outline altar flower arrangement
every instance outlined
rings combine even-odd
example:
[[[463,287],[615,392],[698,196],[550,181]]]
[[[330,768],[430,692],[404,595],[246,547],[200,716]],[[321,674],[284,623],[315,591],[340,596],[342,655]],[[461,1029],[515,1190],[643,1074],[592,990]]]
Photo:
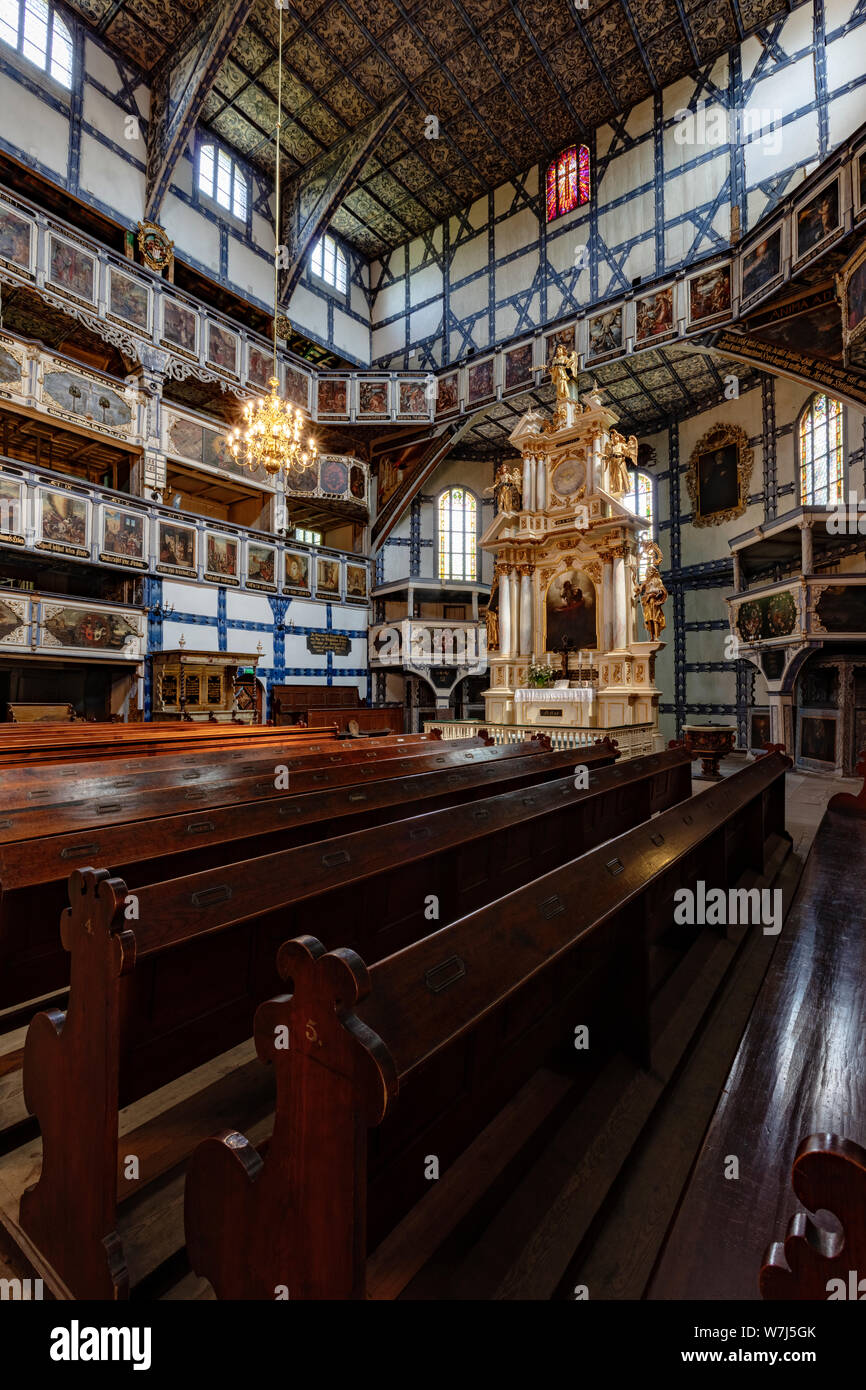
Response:
[[[531,662],[528,669],[527,678],[528,685],[541,688],[548,688],[553,684],[556,674],[551,666],[539,663]]]

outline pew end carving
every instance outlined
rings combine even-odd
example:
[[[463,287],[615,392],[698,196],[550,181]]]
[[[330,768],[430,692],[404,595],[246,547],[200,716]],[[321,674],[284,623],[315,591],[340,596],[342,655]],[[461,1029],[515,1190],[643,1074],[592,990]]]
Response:
[[[772,1242],[765,1254],[759,1278],[760,1293],[764,1300],[824,1301],[832,1296],[857,1299],[866,1295],[866,1149],[838,1135],[823,1133],[809,1135],[800,1145],[792,1167],[791,1186],[806,1212],[797,1212],[790,1221],[784,1242]],[[827,1210],[841,1222],[842,1235],[821,1227],[807,1214]]]
[[[61,939],[71,958],[70,1002],[66,1013],[56,1009],[37,1015],[27,1033],[23,1064],[24,1101],[29,1112],[37,1116],[43,1138],[43,1164],[38,1182],[22,1193],[19,1224],[41,1249],[62,1279],[74,1289],[85,1279],[87,1287],[106,1300],[127,1297],[128,1276],[115,1223],[118,1084],[117,1054],[120,1025],[118,980],[135,965],[135,938],[125,925],[126,884],[103,870],[84,868],[70,875],[70,905],[61,918]],[[82,1007],[86,999],[103,999],[103,1008]],[[84,1143],[68,1145],[71,1132],[86,1138]],[[89,1080],[85,1088],[77,1084],[83,1075]]]
[[[241,1134],[226,1131],[198,1147],[190,1164],[186,1185],[185,1218],[187,1248],[193,1270],[210,1280],[221,1299],[361,1299],[365,1296],[367,1131],[380,1123],[398,1086],[396,1065],[381,1038],[355,1015],[354,1008],[370,991],[368,967],[354,951],[343,948],[328,952],[318,939],[308,936],[284,943],[278,954],[279,973],[293,990],[260,1006],[254,1024],[259,1059],[274,1066],[277,1092],[276,1124],[263,1159]],[[250,1233],[251,1239],[227,1249],[225,1243],[237,1229]]]

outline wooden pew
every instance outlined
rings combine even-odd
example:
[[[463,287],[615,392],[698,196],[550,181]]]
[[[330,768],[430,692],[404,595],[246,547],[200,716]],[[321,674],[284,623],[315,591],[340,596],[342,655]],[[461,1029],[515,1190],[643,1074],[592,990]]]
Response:
[[[154,751],[145,758],[120,754],[112,757],[50,762],[40,760],[34,764],[17,764],[6,769],[1,763],[0,810],[19,804],[28,797],[15,799],[16,788],[28,793],[32,790],[57,789],[66,797],[66,789],[89,777],[100,777],[108,780],[131,773],[155,772],[164,769],[208,767],[217,762],[227,766],[272,758],[279,752],[282,760],[315,753],[335,758],[344,752],[357,752],[362,748],[367,753],[404,748],[409,750],[442,741],[439,731],[417,735],[387,735],[363,741],[350,737],[336,738],[328,730],[321,739],[315,731],[307,731],[309,737],[285,742],[276,730],[269,741],[257,741],[253,747],[214,748],[209,746],[191,751]],[[481,729],[475,741],[477,746],[488,746],[492,741],[487,731]],[[459,740],[460,746],[474,746],[471,740]]]
[[[170,753],[124,763],[109,758],[62,765],[40,763],[34,767],[16,767],[7,771],[0,789],[0,813],[8,817],[44,804],[66,808],[95,799],[103,801],[114,792],[123,791],[125,800],[134,800],[139,794],[162,789],[169,792],[194,783],[200,787],[234,784],[247,777],[273,778],[277,766],[291,773],[337,765],[346,767],[362,763],[380,763],[392,758],[430,757],[442,752],[446,745],[428,740],[407,744],[387,736],[369,741],[330,739],[320,742],[278,744],[247,751],[242,757],[232,750],[205,750],[183,761]],[[483,732],[479,735],[447,743],[448,751],[493,746],[493,740]],[[0,826],[7,839],[14,839],[14,826],[7,821]]]
[[[272,742],[276,731],[266,726],[244,726],[196,724],[157,725],[76,725],[68,731],[64,726],[0,726],[0,767],[9,767],[22,763],[66,761],[99,757],[114,757],[119,751],[126,756],[147,757],[160,750],[188,753],[195,748],[250,748]],[[336,737],[336,727],[311,730],[302,728],[278,730],[278,738],[306,742]]]
[[[166,805],[190,803],[206,808],[265,798],[285,797],[323,788],[369,783],[418,772],[524,757],[538,751],[544,745],[538,740],[512,745],[481,744],[475,739],[468,747],[451,747],[450,743],[400,748],[396,757],[368,758],[363,750],[355,749],[331,761],[324,757],[288,759],[282,756],[229,766],[219,761],[208,766],[182,770],[173,769],[166,774],[132,773],[107,787],[102,779],[92,779],[74,787],[72,797],[5,810],[0,821],[0,843],[4,844],[98,826],[146,821],[165,813]]]
[[[69,1013],[40,1014],[28,1031],[24,1079],[27,1104],[38,1115],[43,1134],[43,1179],[22,1201],[22,1224],[75,1291],[110,1297],[127,1292],[118,1261],[105,1260],[106,1249],[116,1249],[114,1209],[118,1190],[117,1109],[251,1035],[254,1009],[279,983],[273,960],[289,919],[302,908],[319,927],[330,922],[334,941],[345,939],[345,912],[356,902],[349,931],[371,958],[402,940],[410,942],[430,929],[417,879],[411,890],[406,872],[422,872],[443,889],[473,843],[487,864],[487,877],[440,901],[440,922],[450,921],[468,901],[485,902],[501,891],[503,854],[511,851],[510,882],[526,882],[536,873],[541,852],[553,864],[651,811],[691,794],[691,757],[682,750],[590,771],[590,787],[577,788],[573,776],[511,793],[143,888],[136,894],[135,917],[124,915],[128,885],[102,871],[83,870],[70,878],[70,908],[63,917],[63,938],[73,960]],[[160,1157],[141,1176],[153,1180],[183,1156],[176,1146],[155,1139],[152,1132],[143,1140],[126,1134],[123,1149],[140,1155],[153,1142]],[[86,1172],[91,1192],[79,1207],[74,1195]],[[264,1072],[257,1083],[271,1105],[270,1078]],[[130,1198],[137,1185],[122,1179],[119,1193]],[[370,914],[368,888],[381,915]]]
[[[861,913],[852,913],[843,894],[866,876],[866,823],[828,808],[819,827],[796,892],[670,1230],[648,1296],[654,1299],[696,1298],[729,1301],[755,1299],[828,1299],[828,1281],[842,1278],[847,1292],[850,1269],[866,1277],[864,1182],[866,1171],[866,934]],[[841,1238],[807,1214],[823,1210],[833,1213],[841,1223]],[[739,1180],[726,1179],[725,1160],[729,1154],[740,1158]]]
[[[539,742],[510,746],[509,756],[418,771],[416,765],[397,770],[404,775],[380,777],[365,784],[319,785],[307,793],[292,783],[287,794],[234,805],[200,807],[138,823],[93,827],[0,846],[0,1009],[64,987],[68,977],[68,960],[58,941],[55,924],[65,898],[65,885],[70,871],[99,857],[134,888],[168,875],[178,875],[338,833],[343,829],[380,824],[425,810],[455,805],[504,788],[516,788],[550,780],[574,765],[573,750],[548,750]],[[618,754],[606,739],[580,754],[587,768],[612,764]]]
[[[481,794],[481,788],[544,781],[571,764],[570,752],[551,753],[544,738],[522,744],[459,749],[434,743],[429,754],[292,772],[288,791],[277,791],[272,778],[184,790],[177,801],[189,809],[164,816],[165,791],[148,792],[133,799],[128,814],[106,801],[99,825],[83,808],[39,808],[11,818],[19,828],[19,840],[0,845],[0,1009],[65,987],[68,966],[54,927],[70,869],[100,855],[135,887],[165,872],[182,873],[334,833],[331,823],[372,824],[408,813],[416,801],[436,806]],[[617,757],[615,748],[604,740],[584,754],[586,766],[607,765]]]
[[[286,942],[279,954],[280,975],[291,990],[258,1009],[255,1032],[259,1057],[273,1066],[277,1098],[274,1132],[263,1156],[236,1130],[226,1130],[197,1148],[186,1179],[185,1237],[192,1266],[224,1298],[344,1299],[396,1294],[466,1211],[460,1192],[427,1182],[425,1164],[435,1154],[445,1178],[464,1152],[494,1129],[497,1112],[517,1096],[555,1046],[572,1036],[577,1021],[649,1067],[659,1018],[653,1019],[653,945],[671,932],[673,892],[701,881],[720,886],[734,885],[747,865],[762,864],[769,845],[784,834],[784,806],[778,792],[791,761],[776,752],[742,770],[713,789],[606,844],[369,967],[353,949],[328,950],[311,935]],[[416,1208],[426,1193],[430,1222]],[[411,1228],[411,1239],[394,1229],[403,1221]]]

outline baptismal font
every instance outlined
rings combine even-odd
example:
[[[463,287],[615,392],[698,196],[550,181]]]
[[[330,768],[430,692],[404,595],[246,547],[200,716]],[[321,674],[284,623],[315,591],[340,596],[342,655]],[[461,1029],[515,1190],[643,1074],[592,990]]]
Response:
[[[660,575],[661,550],[645,533],[649,525],[622,500],[632,489],[631,467],[637,463],[637,440],[616,430],[616,418],[593,388],[582,402],[578,393],[578,357],[559,345],[549,371],[557,393],[552,418],[546,420],[535,410],[524,415],[509,438],[519,459],[499,462],[493,488],[497,509],[479,544],[495,556],[495,573],[487,615],[490,686],[485,694],[486,720],[491,723],[608,728],[642,724],[654,726],[653,743],[658,749],[658,691],[654,684],[655,657],[665,625],[663,606],[668,596]]]

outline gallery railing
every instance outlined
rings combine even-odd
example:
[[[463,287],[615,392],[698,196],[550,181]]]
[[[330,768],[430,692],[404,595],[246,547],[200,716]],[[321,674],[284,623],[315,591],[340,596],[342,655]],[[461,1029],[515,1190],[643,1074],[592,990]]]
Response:
[[[550,728],[532,724],[514,725],[489,724],[485,721],[427,720],[424,724],[424,733],[439,728],[444,739],[460,739],[476,735],[481,728],[487,729],[496,744],[518,743],[542,733],[549,737],[554,748],[573,748],[577,750],[593,745],[599,738],[608,737],[617,742],[623,758],[637,757],[657,751],[659,737],[655,724],[621,726],[605,729],[575,726]]]
[[[271,533],[242,528],[100,487],[0,456],[0,547],[26,553],[59,555],[67,559],[122,571],[216,584],[237,590],[308,597],[366,607],[369,588],[369,562],[366,557],[274,537]]]

